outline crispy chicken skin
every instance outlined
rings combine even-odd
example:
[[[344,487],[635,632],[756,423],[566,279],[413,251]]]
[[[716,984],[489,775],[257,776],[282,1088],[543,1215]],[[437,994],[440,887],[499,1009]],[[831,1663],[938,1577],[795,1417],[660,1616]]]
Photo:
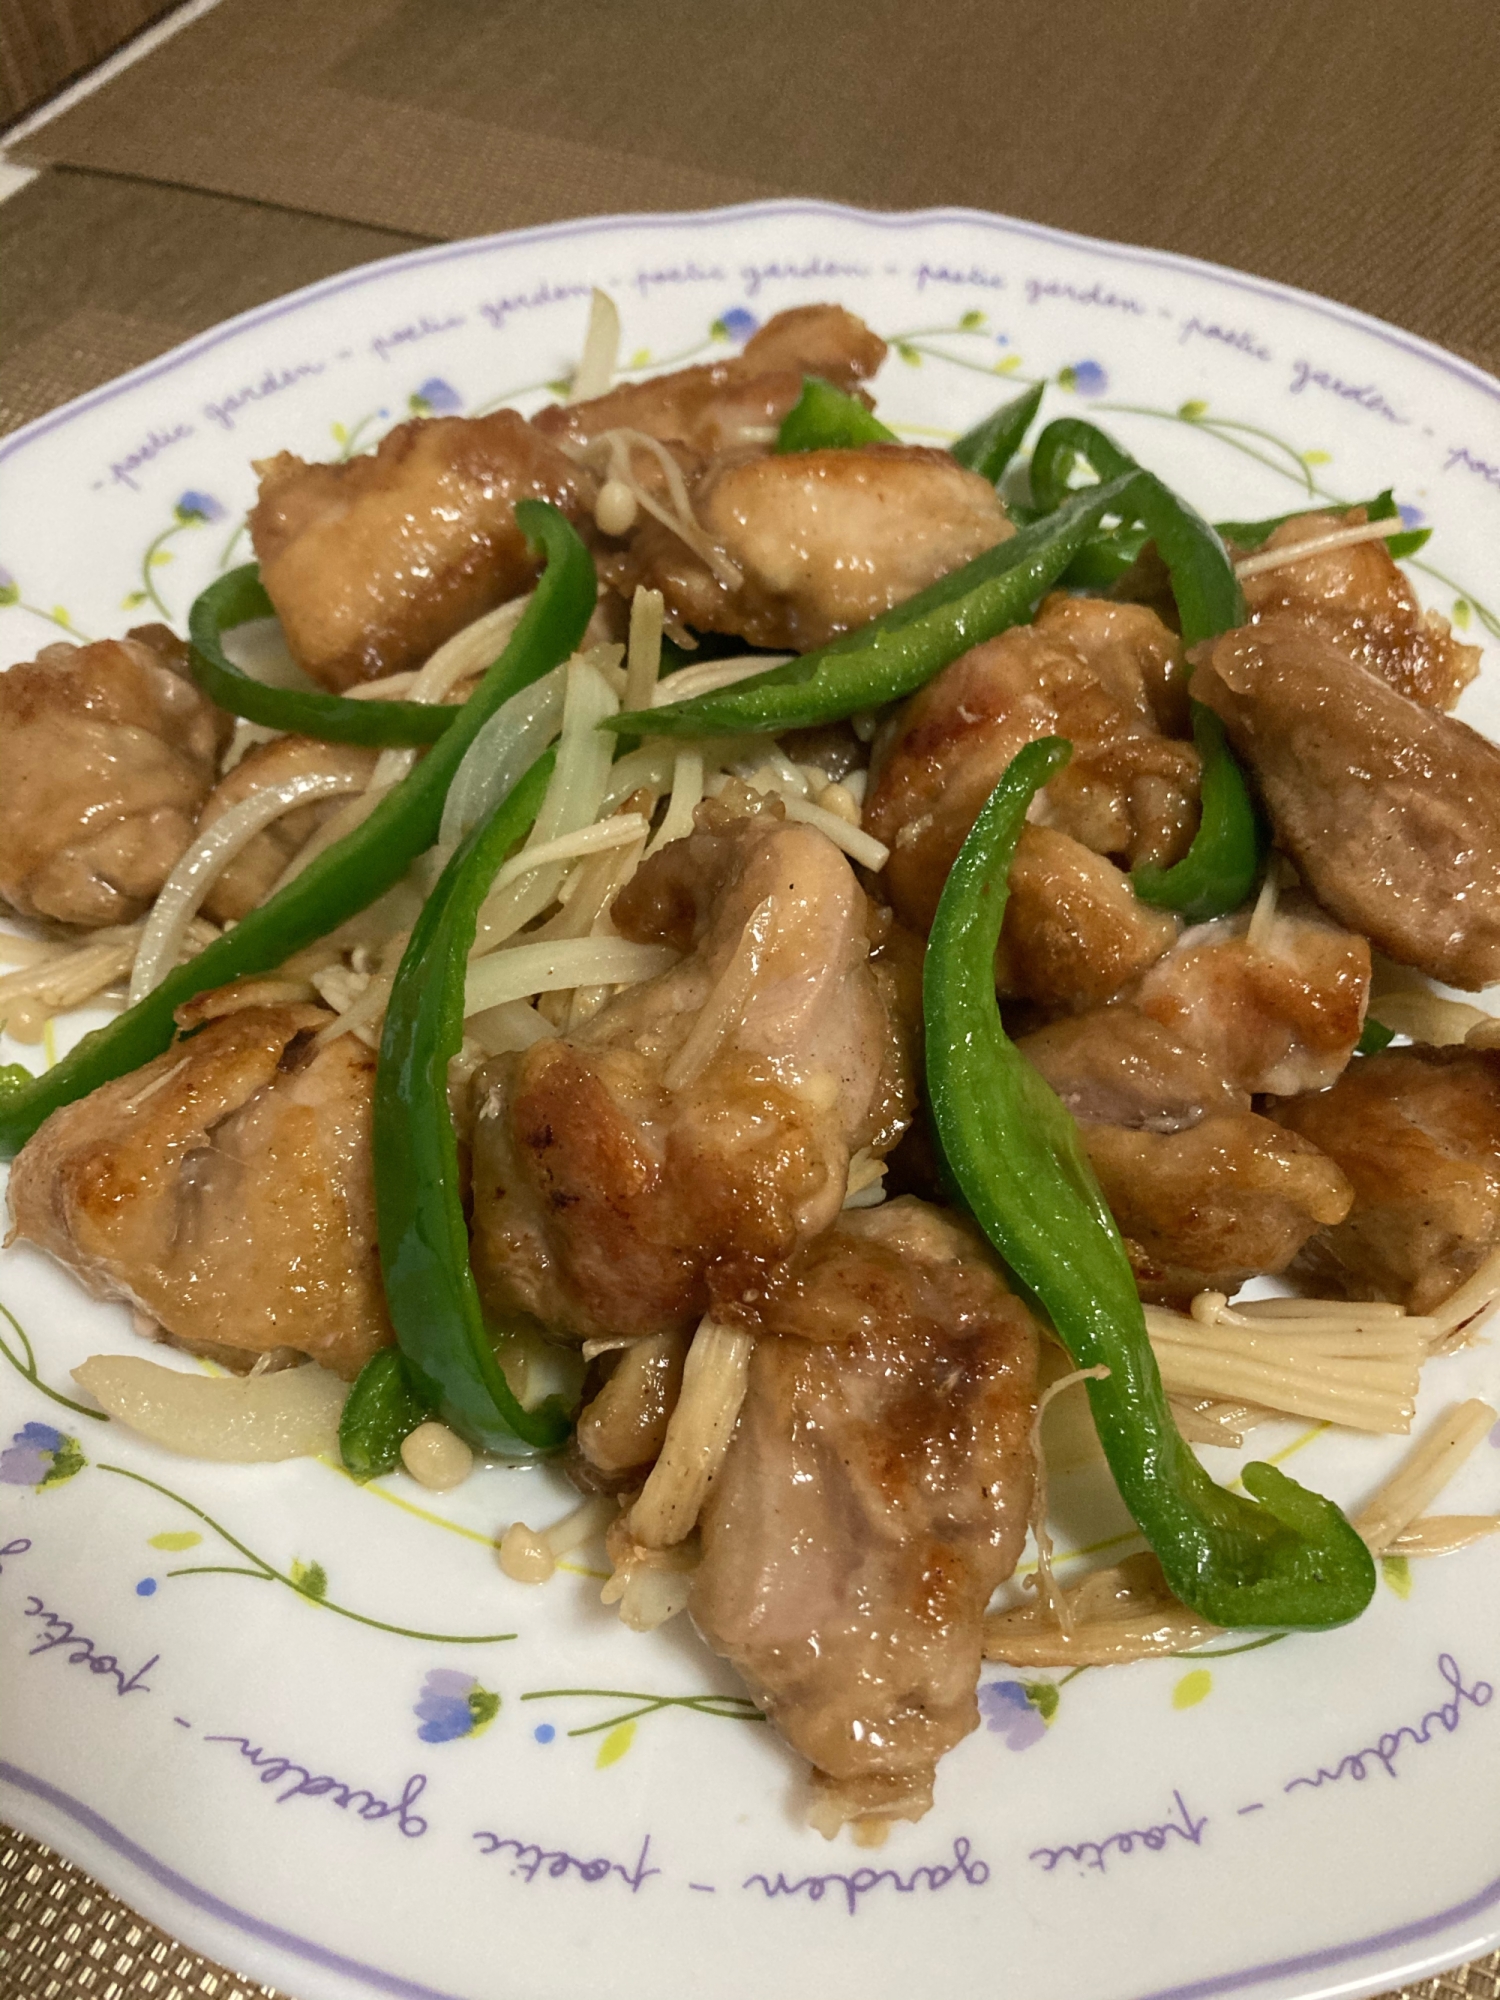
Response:
[[[517,499],[546,499],[574,518],[592,496],[593,480],[513,411],[502,410],[478,419],[449,417],[408,422],[389,432],[376,451],[342,463],[307,463],[287,452],[257,463],[261,490],[249,524],[263,582],[279,615],[293,657],[315,680],[334,690],[415,667],[464,624],[529,587],[536,568],[513,516]]]
[[[1297,618],[1281,613],[1225,635],[1202,648],[1191,691],[1222,717],[1231,740],[1254,774],[1281,846],[1325,910],[1393,958],[1458,987],[1476,989],[1500,979],[1500,750],[1462,722],[1412,702]]]
[[[729,588],[665,525],[647,521],[623,557],[604,571],[626,595],[639,583],[662,590],[669,616],[694,629],[735,634],[756,645],[803,653],[883,613],[1015,532],[994,489],[943,452],[915,446],[877,444],[869,447],[733,457],[716,462],[691,492],[700,525],[743,574],[743,584]]]
[[[1310,1238],[1293,1268],[1312,1290],[1394,1301],[1421,1315],[1440,1305],[1500,1243],[1500,1052],[1415,1046],[1391,1050],[1353,1063],[1333,1087],[1275,1107],[1276,1119],[1317,1146],[1340,1166],[1354,1188],[1354,1204],[1345,1219]]]
[[[59,643],[0,675],[0,895],[20,914],[91,927],[128,923],[144,912],[187,846],[232,722],[200,693],[186,674],[186,648],[162,625],[137,628],[124,641],[104,640],[81,646]]]
[[[1307,1139],[1251,1112],[1213,1113],[1191,1127],[1167,1134],[1109,1124],[1084,1125],[1084,1143],[1122,1235],[1143,1299],[1180,1302],[1206,1287],[1232,1293],[1252,1275],[1283,1272],[1317,1225],[1338,1222],[1348,1211],[1353,1194],[1344,1173]]]
[[[746,446],[764,446],[801,394],[804,375],[813,374],[850,393],[877,371],[885,356],[886,344],[855,316],[835,305],[813,305],[779,313],[753,336],[739,356],[722,362],[678,370],[641,383],[619,385],[596,399],[545,408],[533,420],[534,428],[558,442],[585,445],[612,429],[634,429],[667,443],[683,445],[704,461]]]
[[[204,806],[198,827],[202,832],[224,813],[259,791],[304,775],[336,774],[367,781],[379,753],[356,745],[336,744],[298,736],[287,736],[253,747],[217,785]],[[216,878],[203,902],[204,913],[216,922],[237,921],[264,899],[295,855],[329,817],[347,802],[335,797],[292,809],[258,834]]]
[[[625,934],[691,944],[678,966],[625,992],[580,1029],[484,1067],[475,1077],[473,1260],[481,1288],[498,1310],[529,1310],[555,1329],[586,1337],[682,1330],[831,1223],[843,1202],[851,1153],[893,1145],[910,1113],[893,1092],[892,1021],[869,959],[869,908],[846,859],[821,833],[768,813],[736,820],[712,805],[700,810],[700,830],[647,862],[615,904],[614,921]]]
[[[1188,1044],[1202,1050],[1220,1074],[1244,1091],[1287,1095],[1331,1084],[1349,1061],[1363,1025],[1370,980],[1370,955],[1367,941],[1330,923],[1312,905],[1285,902],[1278,911],[1265,937],[1253,946],[1248,938],[1249,916],[1245,913],[1193,928],[1144,976],[1134,997],[1135,1006]]]
[[[953,861],[996,782],[1024,744],[1048,735],[1063,735],[1075,745],[1072,760],[1046,787],[1034,817],[1093,851],[1134,865],[1144,860],[1170,863],[1185,851],[1195,827],[1199,761],[1192,747],[1158,733],[1145,661],[1171,654],[1171,637],[1149,611],[1084,599],[1070,605],[1052,599],[1032,627],[1016,627],[962,655],[910,700],[882,754],[865,804],[863,827],[893,849],[885,875],[893,906],[904,923],[925,933]],[[1137,618],[1131,645],[1121,643],[1120,612],[1129,609]],[[1133,649],[1140,670],[1133,683],[1124,663]]]
[[[1448,710],[1479,669],[1479,649],[1456,642],[1445,619],[1422,610],[1408,581],[1381,540],[1321,553],[1244,579],[1243,588],[1252,621],[1286,614],[1321,632],[1347,656],[1373,671],[1397,692],[1425,706]],[[1284,522],[1263,545],[1265,552],[1293,546],[1364,522],[1366,512],[1360,507],[1343,514],[1312,513]]]
[[[1081,1124],[1111,1124],[1158,1133],[1170,1133],[1193,1127],[1210,1114],[1250,1110],[1249,1094],[1229,1082],[1202,1050],[1185,1044],[1157,1021],[1123,1004],[1051,1023],[1021,1038],[1017,1046]]]
[[[275,985],[246,982],[193,1002],[178,1015],[181,1026],[206,1025],[153,1062],[54,1113],[15,1159],[8,1188],[15,1236],[34,1243],[69,1268],[95,1296],[127,1299],[182,1344],[240,1366],[272,1348],[295,1348],[349,1379],[392,1336],[383,1301],[376,1244],[370,1126],[375,1054],[349,1034],[319,1050],[313,1037],[333,1017],[321,1006],[275,1000]]]
[[[853,1813],[886,1811],[914,1818],[929,1805],[936,1761],[976,1725],[982,1611],[995,1586],[1013,1571],[1024,1537],[1035,1477],[1028,1435],[1034,1406],[1037,1336],[1027,1311],[1006,1290],[984,1246],[953,1219],[907,1198],[846,1216],[804,1257],[799,1277],[769,1303],[734,1438],[701,1520],[703,1556],[688,1607],[703,1638],[741,1673],[767,1715]]]

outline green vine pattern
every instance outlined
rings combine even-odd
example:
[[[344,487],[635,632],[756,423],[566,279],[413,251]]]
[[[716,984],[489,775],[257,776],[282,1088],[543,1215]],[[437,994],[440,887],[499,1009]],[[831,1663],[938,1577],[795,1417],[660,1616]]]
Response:
[[[765,1722],[765,1716],[749,1697],[725,1694],[707,1693],[683,1696],[656,1695],[648,1692],[589,1688],[540,1689],[520,1695],[521,1702],[579,1699],[635,1704],[621,1713],[611,1713],[602,1719],[568,1730],[570,1739],[612,1731],[668,1709],[679,1709],[700,1715],[747,1722]]]
[[[71,1399],[41,1380],[34,1348],[23,1327],[8,1307],[0,1303],[0,1314],[12,1330],[21,1347],[20,1354],[13,1350],[4,1333],[0,1333],[0,1355],[34,1388],[51,1401],[81,1416],[106,1423],[110,1421],[107,1412],[89,1408]]]
[[[452,1634],[405,1627],[357,1612],[328,1596],[329,1579],[321,1563],[294,1560],[289,1570],[280,1570],[247,1546],[196,1504],[146,1476],[123,1467],[99,1462],[96,1469],[128,1480],[157,1493],[200,1520],[231,1549],[246,1560],[241,1564],[193,1564],[167,1571],[168,1579],[196,1575],[234,1575],[283,1585],[305,1601],[359,1625],[427,1643],[458,1645],[490,1645],[515,1639],[516,1633]]]
[[[9,571],[0,567],[0,609],[15,608],[58,628],[74,640],[88,642],[88,635],[77,627],[66,607],[60,604],[48,608],[28,601],[23,595],[19,584]]]

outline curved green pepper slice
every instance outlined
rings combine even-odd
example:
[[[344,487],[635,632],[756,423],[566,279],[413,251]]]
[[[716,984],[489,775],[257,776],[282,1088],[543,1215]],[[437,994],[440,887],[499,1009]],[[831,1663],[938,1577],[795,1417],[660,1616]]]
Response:
[[[494,1356],[470,1265],[456,1135],[448,1101],[448,1067],[462,1043],[465,981],[480,906],[502,861],[533,823],[555,761],[549,750],[455,851],[417,920],[390,994],[376,1076],[374,1107],[375,1188],[382,1275],[389,1312],[412,1387],[450,1426],[478,1447],[510,1456],[554,1449],[565,1442],[570,1426],[566,1410],[555,1397],[529,1412],[518,1402]]]
[[[845,394],[820,377],[805,375],[800,397],[780,425],[774,449],[779,455],[822,449],[855,449],[868,444],[899,442],[895,433],[880,421],[858,398]]]
[[[222,643],[223,633],[235,626],[274,615],[274,607],[261,582],[258,566],[252,562],[225,574],[198,596],[189,613],[190,671],[201,691],[221,708],[266,726],[315,738],[371,746],[427,744],[436,741],[454,720],[459,710],[454,705],[379,699],[358,700],[318,691],[274,687],[255,679],[229,660]]]
[[[57,1066],[19,1086],[0,1078],[0,1157],[12,1156],[51,1112],[152,1059],[171,1044],[175,1009],[197,994],[241,977],[273,969],[387,892],[437,836],[444,799],[455,771],[480,727],[508,698],[570,656],[580,640],[595,606],[596,584],[592,558],[564,516],[547,502],[523,500],[515,507],[518,526],[545,551],[546,569],[510,643],[427,756],[382,800],[365,822],[314,860],[302,873],[106,1027],[90,1032]]]
[[[345,1470],[360,1484],[393,1471],[400,1462],[400,1447],[406,1437],[432,1414],[432,1405],[412,1387],[400,1347],[388,1347],[373,1355],[359,1373],[346,1399],[339,1425],[339,1455]]]
[[[1165,1396],[1128,1258],[1069,1113],[1005,1035],[994,995],[994,958],[1008,894],[1008,871],[1031,798],[1072,754],[1067,742],[1049,737],[1023,747],[997,785],[950,873],[930,936],[924,974],[927,1080],[934,1124],[951,1178],[994,1247],[1048,1315],[1078,1367],[1108,1366],[1109,1377],[1087,1383],[1095,1426],[1121,1495],[1181,1601],[1219,1626],[1318,1629],[1346,1622],[1365,1609],[1376,1585],[1370,1552],[1336,1507],[1266,1463],[1251,1463],[1241,1475],[1250,1501],[1231,1494],[1211,1479],[1179,1434]]]
[[[978,473],[992,484],[997,484],[1011,462],[1040,406],[1046,384],[1038,382],[1018,397],[1006,403],[958,439],[950,448],[951,455],[963,466]]]
[[[1132,882],[1136,896],[1151,906],[1178,911],[1188,923],[1201,923],[1241,908],[1254,888],[1269,847],[1267,828],[1250,795],[1243,773],[1228,744],[1222,721],[1202,703],[1191,702],[1194,741],[1201,759],[1200,826],[1185,857],[1169,869],[1146,863],[1133,870]]]

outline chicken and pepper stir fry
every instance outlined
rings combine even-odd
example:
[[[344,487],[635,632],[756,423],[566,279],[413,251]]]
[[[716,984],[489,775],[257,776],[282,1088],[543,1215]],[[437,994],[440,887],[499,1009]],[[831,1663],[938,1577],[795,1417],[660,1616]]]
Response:
[[[1216,1489],[1182,1440],[1304,1407],[1260,1372],[1249,1394],[1225,1345],[1199,1381],[1181,1343],[1252,1277],[1279,1277],[1309,1300],[1374,1301],[1449,1344],[1500,1291],[1500,1040],[1480,1014],[1468,1045],[1377,1047],[1388,977],[1478,989],[1500,981],[1500,752],[1449,712],[1478,662],[1412,595],[1379,506],[1295,516],[1225,542],[1099,432],[1065,419],[1036,439],[1026,512],[1007,507],[1035,397],[943,451],[901,443],[872,412],[884,342],[839,306],[805,306],[771,319],[733,360],[621,384],[539,411],[409,421],[347,465],[266,459],[250,527],[259,570],[212,587],[194,613],[192,653],[162,627],[42,655],[0,677],[0,897],[37,935],[38,966],[0,980],[0,1008],[76,1002],[67,968],[131,982],[128,1011],[38,1080],[11,1070],[0,1103],[13,1229],[150,1333],[242,1372],[308,1361],[352,1383],[339,1442],[357,1477],[424,1467],[418,1439],[445,1423],[452,1452],[552,1453],[609,1522],[610,1601],[640,1630],[684,1610],[811,1769],[816,1825],[920,1816],[941,1757],[973,1728],[987,1609],[1036,1526],[1042,1553],[1026,1644],[1060,1601],[1046,1560],[1039,1382],[1086,1380],[1099,1443],[1146,1540],[1161,1601],[1198,1624],[1319,1628],[1358,1614],[1372,1587],[1369,1549],[1336,1509],[1266,1465],[1245,1468],[1246,1500]],[[221,650],[221,630],[254,614],[260,588],[319,696],[246,696]],[[500,1545],[510,1575],[545,1575],[562,1541],[514,1527]],[[1153,538],[1104,595],[1073,580],[1141,526]],[[557,1349],[577,1357],[572,1400],[541,1389]],[[1100,483],[1058,483],[1079,452]]]

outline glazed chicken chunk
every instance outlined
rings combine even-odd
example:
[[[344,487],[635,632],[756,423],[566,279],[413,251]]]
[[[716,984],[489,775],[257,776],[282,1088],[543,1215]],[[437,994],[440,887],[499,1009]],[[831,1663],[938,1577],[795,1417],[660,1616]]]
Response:
[[[815,375],[850,393],[877,371],[886,354],[886,344],[855,316],[834,305],[812,305],[779,313],[750,338],[741,354],[730,360],[673,371],[640,383],[619,385],[598,398],[545,408],[533,420],[536,430],[564,445],[586,446],[612,430],[629,429],[687,449],[702,461],[748,446],[766,446],[801,394],[804,375]]]
[[[738,583],[720,577],[666,525],[650,520],[606,573],[625,594],[642,584],[662,591],[669,617],[696,630],[738,634],[754,645],[805,653],[885,612],[1015,532],[993,487],[942,452],[914,446],[878,444],[869,447],[733,457],[719,461],[693,487],[691,497],[698,524],[743,580]]]
[[[475,1077],[473,1258],[481,1288],[498,1311],[531,1311],[553,1329],[584,1337],[682,1330],[831,1224],[845,1198],[849,1161],[856,1149],[888,1150],[910,1115],[898,1078],[895,1027],[870,957],[870,910],[845,857],[822,833],[766,813],[738,819],[712,803],[700,809],[700,830],[649,859],[615,902],[614,923],[627,935],[684,949],[678,966],[621,994],[583,1027],[486,1066]]]
[[[536,569],[514,517],[515,501],[530,497],[549,501],[573,518],[593,494],[593,480],[513,411],[501,410],[477,419],[450,417],[405,422],[387,434],[376,452],[341,463],[306,463],[287,451],[257,464],[261,490],[249,524],[263,583],[278,613],[292,656],[312,677],[333,691],[416,667],[463,625],[528,588]]]
[[[1192,682],[1193,694],[1223,717],[1230,739],[1256,778],[1280,845],[1325,910],[1393,958],[1455,986],[1472,989],[1500,980],[1500,750],[1463,723],[1411,701],[1297,618],[1280,613],[1221,637],[1205,648]]]
[[[1246,577],[1243,588],[1253,622],[1284,614],[1321,633],[1350,658],[1371,670],[1397,692],[1427,707],[1449,710],[1479,669],[1479,649],[1456,642],[1446,619],[1422,611],[1410,584],[1381,540],[1340,548]],[[1292,547],[1364,522],[1365,510],[1357,507],[1344,514],[1312,513],[1288,520],[1272,532],[1261,553]]]
[[[1088,605],[1097,604],[1100,621],[1113,620],[1121,606],[1051,599],[1032,626],[1012,628],[955,660],[909,702],[881,756],[864,812],[864,828],[893,849],[886,874],[893,905],[904,923],[926,931],[953,860],[998,779],[1024,744],[1048,735],[1063,735],[1075,745],[1072,760],[1047,784],[1032,817],[1097,853],[1129,862],[1171,862],[1185,850],[1194,829],[1199,764],[1194,748],[1159,734],[1143,672],[1133,688],[1121,672],[1102,668],[1079,641]],[[1141,607],[1128,607],[1156,631],[1155,644],[1171,653],[1172,637]]]
[[[129,922],[143,914],[188,845],[232,721],[201,694],[186,673],[186,648],[162,625],[134,630],[125,640],[48,646],[35,659],[0,674],[0,896],[19,914],[96,928]]]
[[[767,1303],[734,1438],[701,1520],[702,1552],[688,1607],[703,1638],[738,1669],[774,1725],[811,1764],[838,1817],[917,1817],[930,1804],[936,1760],[976,1726],[982,1614],[993,1589],[1014,1569],[1026,1531],[1034,1474],[1029,1440],[1037,1364],[1036,1329],[976,1236],[942,1212],[906,1198],[848,1215],[788,1269],[782,1289]]]
[[[1412,1046],[1389,1050],[1353,1064],[1332,1089],[1299,1097],[1276,1108],[1275,1118],[1335,1160],[1354,1187],[1354,1203],[1345,1219],[1316,1233],[1305,1246],[1294,1269],[1316,1291],[1332,1290],[1347,1297],[1392,1300],[1421,1315],[1440,1305],[1500,1244],[1500,1051]]]
[[[129,1301],[181,1344],[240,1367],[273,1348],[291,1347],[351,1380],[371,1354],[391,1340],[377,1261],[370,1116],[376,1057],[357,1036],[346,1035],[320,1048],[315,1035],[333,1018],[327,1009],[287,998],[275,982],[245,982],[191,1002],[177,1014],[180,1028],[200,1030],[142,1068],[53,1113],[14,1161],[8,1190],[16,1237],[32,1242],[70,1269],[95,1296]]]

